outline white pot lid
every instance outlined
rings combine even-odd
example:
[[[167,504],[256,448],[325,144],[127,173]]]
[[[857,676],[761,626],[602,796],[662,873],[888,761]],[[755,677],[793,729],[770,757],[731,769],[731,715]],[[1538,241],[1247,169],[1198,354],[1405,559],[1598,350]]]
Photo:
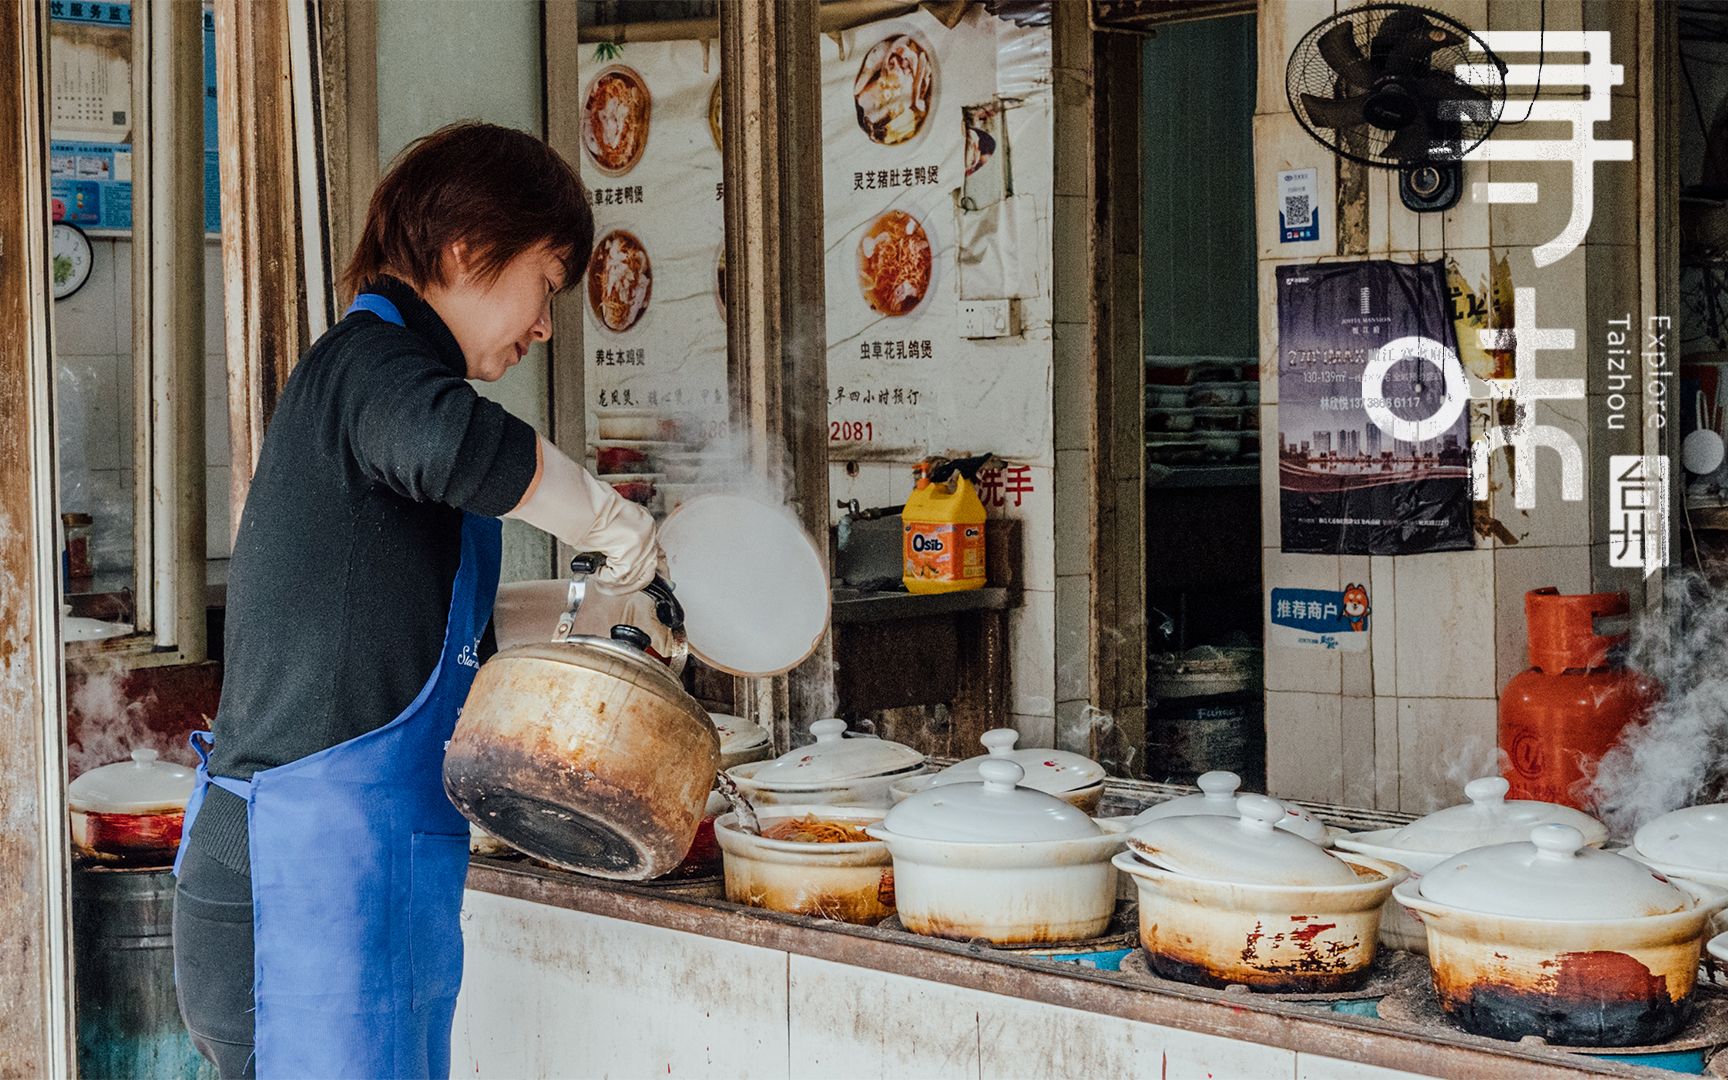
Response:
[[[158,750],[140,749],[132,752],[130,760],[98,767],[81,774],[68,785],[68,802],[71,810],[88,813],[152,814],[183,810],[193,790],[196,775],[193,769],[159,760]]]
[[[1212,771],[1202,774],[1196,781],[1202,792],[1158,803],[1143,810],[1130,821],[1129,829],[1164,818],[1190,816],[1220,816],[1233,818],[1238,816],[1236,792],[1241,784],[1241,779],[1236,773],[1225,771]],[[1286,814],[1278,823],[1278,827],[1318,844],[1325,841],[1328,831],[1326,825],[1307,810],[1289,803],[1282,803]]]
[[[733,754],[764,745],[770,741],[770,733],[762,727],[742,718],[727,714],[709,713],[709,717],[720,739],[720,750],[723,755]]]
[[[997,728],[985,732],[979,739],[989,753],[964,760],[937,774],[931,782],[932,786],[981,782],[980,765],[990,760],[1008,760],[1020,765],[1025,772],[1019,786],[1058,795],[1091,786],[1103,780],[1106,771],[1098,763],[1077,753],[1047,748],[1016,748],[1018,732],[1010,728]]]
[[[1352,868],[1311,841],[1277,827],[1287,815],[1284,803],[1266,796],[1251,794],[1236,799],[1237,817],[1201,813],[1160,817],[1131,829],[1127,843],[1142,860],[1175,873],[1208,880],[1245,884],[1303,885],[1349,885],[1361,881]]]
[[[1570,825],[1551,823],[1532,827],[1527,841],[1482,847],[1455,855],[1422,875],[1420,895],[1443,905],[1487,914],[1561,920],[1623,919],[1683,911],[1693,900],[1656,870],[1624,856],[1587,846],[1583,833]]]
[[[1708,804],[1680,809],[1657,818],[1638,829],[1633,838],[1633,847],[1642,857],[1678,870],[1682,868],[1728,873],[1728,804]]]
[[[767,676],[790,670],[814,652],[827,629],[830,611],[829,581],[821,553],[796,519],[784,509],[737,494],[709,494],[688,500],[671,513],[660,527],[658,537],[667,559],[668,571],[684,613],[689,650],[709,666],[738,676]]]
[[[1101,835],[1102,829],[1082,811],[1051,794],[1020,785],[1026,772],[1012,760],[986,760],[979,765],[979,782],[932,787],[912,795],[892,808],[881,823],[886,831],[902,836],[939,841],[1009,843],[1073,839]]]
[[[1381,843],[1388,848],[1417,852],[1451,855],[1475,848],[1527,840],[1534,825],[1550,823],[1564,824],[1579,830],[1588,845],[1600,844],[1608,835],[1604,824],[1579,810],[1558,804],[1529,800],[1506,800],[1509,783],[1499,775],[1471,780],[1463,789],[1469,802],[1440,810],[1399,828]]]
[[[750,778],[759,786],[804,785],[871,778],[909,770],[923,765],[925,755],[904,744],[873,738],[845,738],[846,721],[838,719],[824,719],[811,724],[809,731],[817,738],[814,744],[796,748],[761,766]]]
[[[1724,932],[1711,939],[1708,943],[1707,948],[1711,955],[1721,961],[1728,962],[1728,932]]]

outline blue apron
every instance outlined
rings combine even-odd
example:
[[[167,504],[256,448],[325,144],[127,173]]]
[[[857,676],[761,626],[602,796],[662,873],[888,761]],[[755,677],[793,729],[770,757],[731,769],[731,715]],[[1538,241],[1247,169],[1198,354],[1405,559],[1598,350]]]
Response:
[[[187,836],[211,782],[247,800],[254,920],[255,1058],[259,1077],[447,1077],[450,1069],[450,1038],[463,954],[459,917],[469,857],[469,826],[442,790],[443,754],[479,664],[477,651],[494,603],[501,560],[501,521],[465,513],[461,549],[440,659],[411,705],[381,728],[287,764],[256,773],[249,783],[208,773],[209,732],[194,733],[193,745],[202,760],[184,821]],[[352,306],[401,325],[399,313],[384,297],[363,293]]]

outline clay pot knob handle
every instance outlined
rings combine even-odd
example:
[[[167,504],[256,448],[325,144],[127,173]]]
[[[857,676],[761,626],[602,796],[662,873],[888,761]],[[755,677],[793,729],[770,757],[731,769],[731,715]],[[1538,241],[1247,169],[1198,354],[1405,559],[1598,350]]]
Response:
[[[145,748],[132,751],[130,756],[132,761],[141,764],[149,764],[158,760],[159,754],[158,750]]]
[[[815,736],[818,743],[827,743],[836,742],[842,739],[847,728],[847,722],[841,719],[831,718],[817,721],[811,724],[809,729],[811,734]]]
[[[979,764],[979,775],[983,782],[984,790],[989,793],[1002,794],[1013,791],[1024,776],[1024,769],[1017,763],[1012,761],[988,760]]]
[[[1287,810],[1281,802],[1267,796],[1255,794],[1248,794],[1240,797],[1237,801],[1238,811],[1246,827],[1256,830],[1270,832],[1285,816]]]
[[[1497,809],[1504,803],[1510,784],[1504,777],[1494,776],[1475,779],[1467,783],[1464,789],[1466,797],[1478,808],[1486,810]]]
[[[1018,732],[1011,728],[999,728],[989,730],[982,734],[980,741],[992,756],[1001,756],[1010,754],[1016,746],[1018,739]]]
[[[1241,785],[1241,779],[1237,774],[1227,771],[1209,771],[1198,777],[1197,785],[1208,799],[1230,799]]]
[[[1558,823],[1548,823],[1533,827],[1531,834],[1531,842],[1537,849],[1539,859],[1564,859],[1576,857],[1578,851],[1584,847],[1585,839],[1581,831],[1572,826]]]

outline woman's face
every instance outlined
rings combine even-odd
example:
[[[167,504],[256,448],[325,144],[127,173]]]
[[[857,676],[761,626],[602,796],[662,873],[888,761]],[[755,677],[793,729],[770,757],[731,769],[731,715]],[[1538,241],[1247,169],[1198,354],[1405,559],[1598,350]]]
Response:
[[[522,359],[534,341],[547,341],[551,337],[550,299],[564,283],[563,262],[544,244],[528,249],[509,262],[494,281],[484,284],[467,269],[463,245],[457,244],[448,256],[451,267],[448,285],[428,287],[424,296],[450,329],[465,356],[468,378],[489,382],[497,380]]]

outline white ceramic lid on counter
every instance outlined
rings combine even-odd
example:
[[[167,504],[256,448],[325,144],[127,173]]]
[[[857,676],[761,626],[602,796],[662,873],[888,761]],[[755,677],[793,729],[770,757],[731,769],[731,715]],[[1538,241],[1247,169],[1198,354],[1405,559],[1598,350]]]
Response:
[[[689,650],[709,666],[734,675],[769,676],[790,670],[813,652],[826,631],[830,612],[829,582],[822,558],[813,541],[794,517],[783,508],[738,494],[709,494],[685,501],[661,525],[658,536],[684,615]]]
[[[77,812],[107,814],[155,814],[182,810],[192,793],[196,775],[193,769],[160,760],[158,750],[139,749],[132,752],[129,760],[99,767],[83,773],[70,783],[67,790],[70,809]]]
[[[1130,829],[1162,818],[1200,815],[1237,817],[1236,794],[1242,782],[1238,774],[1227,771],[1210,771],[1199,776],[1196,783],[1201,793],[1182,796],[1148,807],[1132,818]],[[1280,801],[1286,814],[1277,826],[1316,843],[1326,841],[1328,830],[1324,823],[1302,808]]]
[[[1106,772],[1098,763],[1079,754],[1050,748],[1017,748],[1018,732],[1010,728],[997,728],[985,732],[979,740],[989,752],[959,762],[932,777],[929,785],[935,787],[961,783],[976,783],[982,780],[980,769],[984,763],[995,760],[1007,760],[1017,764],[1025,771],[1019,786],[1055,794],[1073,791],[1100,783]]]
[[[1250,794],[1236,799],[1237,817],[1208,814],[1165,816],[1135,827],[1129,834],[1128,845],[1142,861],[1188,877],[1233,883],[1302,886],[1355,884],[1359,879],[1352,868],[1314,843],[1277,826],[1287,813],[1284,804],[1273,798]]]
[[[1728,932],[1724,932],[1711,939],[1707,945],[1708,952],[1718,960],[1728,964]]]
[[[1633,848],[1637,855],[1683,876],[1685,870],[1728,875],[1728,804],[1708,804],[1680,809],[1657,818],[1638,829],[1633,838]]]
[[[1608,835],[1604,825],[1591,816],[1573,808],[1557,804],[1530,800],[1506,800],[1510,785],[1504,778],[1496,776],[1474,779],[1463,788],[1468,802],[1439,810],[1391,832],[1377,843],[1386,848],[1428,853],[1453,854],[1479,847],[1529,840],[1531,828],[1540,824],[1563,824],[1577,829],[1588,846],[1601,843]]]
[[[1692,897],[1650,867],[1623,856],[1587,846],[1585,836],[1574,826],[1551,823],[1532,827],[1526,841],[1477,848],[1455,855],[1427,872],[1419,883],[1420,896],[1446,906],[1485,914],[1555,920],[1625,919],[1680,912],[1693,903]]]
[[[720,750],[723,758],[752,751],[764,746],[770,741],[770,733],[760,726],[737,716],[710,712],[709,716],[720,739]]]
[[[838,719],[825,719],[810,724],[810,732],[817,739],[814,744],[796,748],[761,766],[750,776],[753,782],[762,786],[811,785],[889,775],[921,767],[925,756],[907,745],[874,738],[845,738],[846,721]]]
[[[979,782],[944,785],[914,794],[892,808],[882,822],[882,828],[895,835],[919,839],[979,843],[1015,843],[1073,839],[1101,835],[1102,829],[1085,813],[1053,795],[1022,785],[1026,773],[1017,762],[1006,760],[985,760],[978,765]]]

